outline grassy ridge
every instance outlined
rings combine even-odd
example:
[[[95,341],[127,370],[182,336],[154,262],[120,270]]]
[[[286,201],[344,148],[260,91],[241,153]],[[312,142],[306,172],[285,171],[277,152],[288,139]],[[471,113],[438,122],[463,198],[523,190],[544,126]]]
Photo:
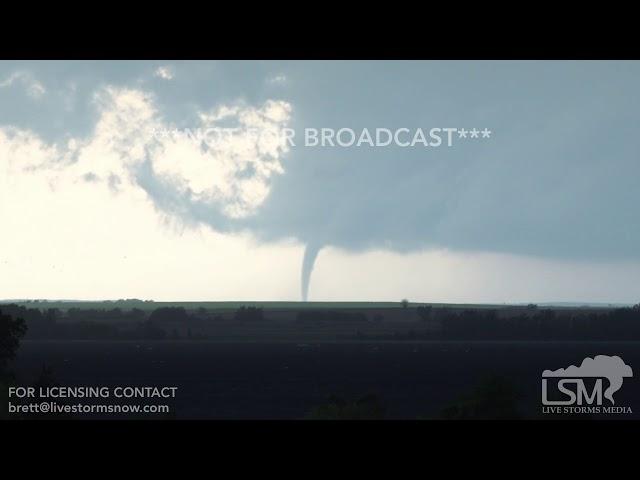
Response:
[[[46,309],[53,308],[61,310],[67,310],[72,308],[83,309],[115,309],[128,310],[136,308],[146,311],[151,311],[161,307],[183,307],[188,310],[196,310],[200,308],[204,308],[210,311],[224,311],[235,310],[242,306],[262,307],[266,310],[281,310],[328,309],[362,309],[403,308],[403,304],[399,302],[327,302],[247,301],[223,301],[217,302],[213,301],[193,302],[163,302],[132,300],[104,301],[4,301],[0,303],[12,303],[31,308]],[[435,307],[444,306],[455,308],[463,307],[476,309],[487,308],[500,308],[506,305],[474,304],[412,303],[407,306],[414,307],[422,305],[431,305]]]

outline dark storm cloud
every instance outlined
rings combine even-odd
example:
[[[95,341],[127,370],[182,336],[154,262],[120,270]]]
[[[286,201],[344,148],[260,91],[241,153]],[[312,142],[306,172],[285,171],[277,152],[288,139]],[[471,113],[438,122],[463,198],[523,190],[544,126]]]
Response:
[[[322,149],[296,148],[287,165],[287,175],[278,179],[271,196],[255,221],[255,227],[268,238],[292,230],[299,238],[356,250],[372,247],[388,247],[402,252],[432,246],[578,258],[637,258],[640,233],[636,211],[640,190],[634,187],[640,168],[635,129],[640,119],[638,84],[640,69],[632,63],[466,63],[353,65],[323,75],[321,66],[312,66],[305,85],[315,100],[297,107],[305,108],[303,122],[357,127],[444,126],[489,128],[494,132],[491,141],[460,144],[450,148],[330,148]]]

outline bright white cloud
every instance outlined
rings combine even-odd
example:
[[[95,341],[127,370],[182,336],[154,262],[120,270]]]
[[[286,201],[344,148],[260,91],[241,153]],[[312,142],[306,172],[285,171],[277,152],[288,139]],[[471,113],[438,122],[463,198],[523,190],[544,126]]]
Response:
[[[47,145],[33,133],[10,128],[0,129],[0,152],[5,160],[4,168],[8,173],[25,172],[46,176],[59,187],[84,179],[108,182],[119,189],[140,189],[135,180],[135,168],[145,161],[149,161],[156,175],[172,184],[178,193],[188,195],[231,218],[245,217],[256,212],[270,193],[272,177],[284,173],[282,157],[289,149],[280,133],[290,119],[291,105],[281,101],[267,101],[264,105],[256,107],[244,105],[222,106],[200,115],[200,123],[191,130],[195,135],[157,135],[157,132],[168,132],[175,130],[175,126],[163,121],[156,108],[153,95],[139,90],[108,87],[95,94],[94,102],[100,114],[92,135],[87,138],[72,138],[64,145]],[[221,128],[218,122],[224,120],[226,129],[231,124],[236,129],[234,135],[222,135],[214,141],[201,142],[195,134]],[[277,133],[273,135],[259,134],[266,131]]]
[[[41,298],[108,299],[134,297],[148,299],[251,299],[290,298],[290,294],[298,290],[298,259],[296,249],[286,243],[258,246],[245,236],[220,235],[205,227],[183,230],[159,221],[154,206],[139,190],[129,189],[114,194],[105,183],[76,181],[52,189],[43,175],[21,175],[18,181],[15,177],[7,196],[4,187],[0,196],[0,214],[3,220],[3,233],[0,238],[0,298]]]
[[[0,238],[0,290],[2,298],[117,298],[134,296],[144,298],[286,298],[297,289],[298,247],[289,242],[257,247],[248,236],[221,235],[201,225],[187,230],[159,215],[153,201],[136,182],[135,168],[147,159],[159,175],[173,179],[177,188],[184,188],[232,217],[252,214],[269,194],[271,177],[284,171],[281,162],[284,147],[242,135],[242,129],[251,126],[281,127],[289,118],[290,106],[283,102],[268,102],[258,107],[246,106],[219,107],[218,112],[229,112],[225,119],[234,121],[241,130],[240,135],[210,149],[183,136],[154,139],[153,130],[174,128],[159,115],[153,96],[143,91],[108,87],[97,93],[94,100],[99,116],[92,134],[84,138],[71,138],[60,144],[49,144],[33,132],[10,127],[0,127],[0,215],[3,220],[3,234]],[[200,128],[217,125],[215,110],[211,115],[203,112]]]
[[[260,107],[242,106],[224,106],[200,114],[201,123],[194,130],[182,135],[173,135],[163,140],[161,146],[153,157],[153,168],[159,175],[173,180],[183,192],[192,192],[194,199],[213,205],[221,205],[224,214],[233,218],[241,218],[253,214],[268,196],[272,177],[285,172],[281,160],[289,148],[281,131],[288,125],[291,113],[291,105],[282,101],[268,101]],[[203,142],[193,142],[199,132]]]
[[[174,78],[175,74],[173,68],[169,66],[160,66],[155,70],[154,75],[155,76],[162,79],[167,80],[171,80]]]
[[[23,86],[28,96],[34,99],[40,99],[46,92],[46,88],[29,73],[23,71],[19,71],[13,73],[0,82],[0,88],[7,88],[19,84]]]

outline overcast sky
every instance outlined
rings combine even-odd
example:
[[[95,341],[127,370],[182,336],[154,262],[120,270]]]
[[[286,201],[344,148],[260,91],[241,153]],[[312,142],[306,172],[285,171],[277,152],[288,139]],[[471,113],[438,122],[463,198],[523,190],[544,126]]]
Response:
[[[640,300],[639,147],[640,103],[640,64],[636,62],[175,62],[2,62],[0,67],[0,298],[207,300],[300,300],[302,267],[306,264],[310,300],[401,300],[444,302],[532,302],[555,301],[636,303]],[[384,128],[400,136],[389,145],[304,146],[305,129],[350,129],[358,136]],[[184,133],[234,127],[234,136],[199,142]],[[292,141],[251,134],[255,131],[293,132]],[[418,129],[426,133],[426,142],[401,147],[415,138]]]

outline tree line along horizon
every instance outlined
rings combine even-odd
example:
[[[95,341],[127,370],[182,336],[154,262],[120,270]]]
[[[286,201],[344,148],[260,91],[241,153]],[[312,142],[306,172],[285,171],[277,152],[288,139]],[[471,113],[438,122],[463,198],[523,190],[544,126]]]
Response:
[[[531,304],[523,307],[506,309],[436,307],[425,305],[412,307],[406,302],[400,312],[394,311],[394,319],[385,318],[380,310],[354,309],[342,310],[323,308],[298,310],[287,325],[299,325],[302,332],[309,325],[329,331],[339,326],[344,339],[345,329],[352,329],[351,339],[376,340],[482,340],[640,340],[640,304],[630,307],[606,309],[557,309]],[[160,307],[148,312],[135,308],[129,310],[69,308],[65,311],[53,308],[41,309],[14,304],[1,304],[0,344],[6,352],[0,351],[0,360],[17,340],[24,339],[134,339],[165,340],[183,338],[202,339],[215,337],[205,334],[207,327],[242,325],[250,329],[252,325],[268,325],[276,330],[282,325],[274,320],[277,314],[256,306],[242,306],[230,313],[224,314],[201,307],[190,311],[182,307]]]

